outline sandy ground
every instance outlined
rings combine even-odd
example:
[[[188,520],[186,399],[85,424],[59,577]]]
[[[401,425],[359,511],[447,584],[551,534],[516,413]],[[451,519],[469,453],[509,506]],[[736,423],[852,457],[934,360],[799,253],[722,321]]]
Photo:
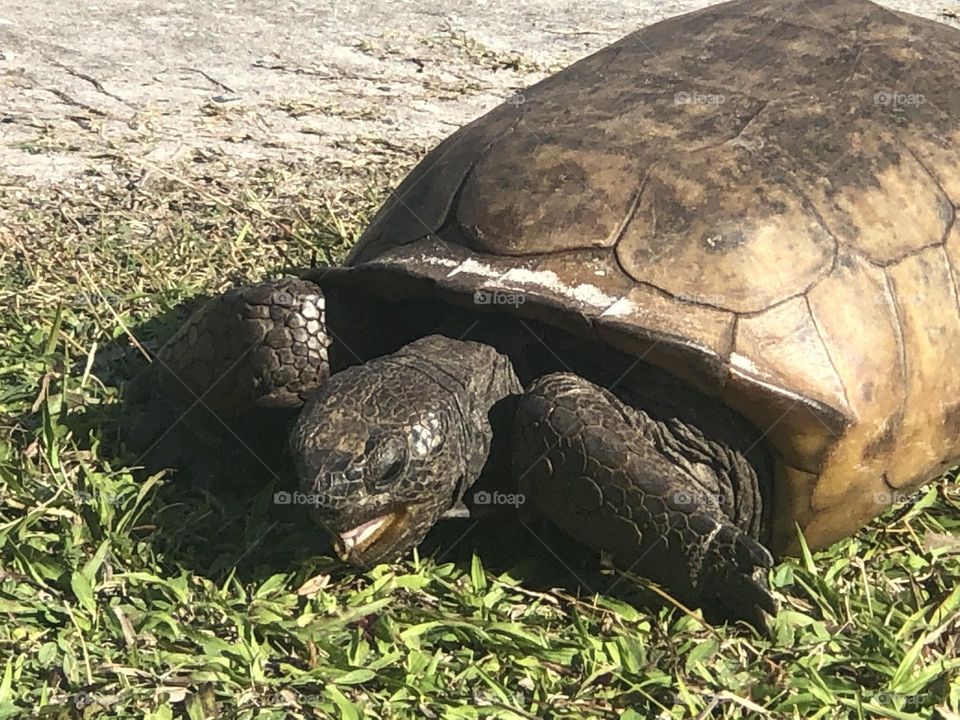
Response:
[[[91,4],[51,0],[23,0],[0,5],[0,241],[4,235],[4,224],[40,191],[108,192],[110,186],[176,173],[189,177],[199,164],[207,175],[273,165],[308,168],[330,186],[362,176],[367,168],[391,164],[406,168],[439,139],[527,85],[639,27],[710,3],[699,0],[600,2],[596,0],[535,0],[521,5],[503,0],[464,3],[417,0],[364,0],[323,7],[306,0],[163,1],[103,0]],[[956,24],[933,2],[899,0],[884,4]]]

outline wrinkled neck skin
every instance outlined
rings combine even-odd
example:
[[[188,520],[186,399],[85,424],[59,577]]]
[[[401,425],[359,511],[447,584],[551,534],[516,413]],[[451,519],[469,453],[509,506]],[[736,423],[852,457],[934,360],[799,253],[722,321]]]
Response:
[[[339,555],[355,564],[364,565],[395,557],[417,545],[442,514],[456,503],[481,472],[489,454],[493,433],[488,414],[496,403],[522,390],[508,358],[487,345],[433,335],[414,341],[395,353],[346,369],[332,377],[305,406],[291,434],[291,451],[312,515],[334,535]]]

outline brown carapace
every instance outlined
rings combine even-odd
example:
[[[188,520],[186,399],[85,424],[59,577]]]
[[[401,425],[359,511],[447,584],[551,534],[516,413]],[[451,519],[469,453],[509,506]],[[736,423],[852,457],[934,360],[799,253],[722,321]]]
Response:
[[[773,552],[797,551],[796,525],[813,548],[823,547],[857,530],[893,500],[948,467],[960,454],[960,312],[957,287],[960,235],[955,218],[960,199],[960,33],[945,26],[864,2],[748,0],[718,5],[640,30],[523,92],[437,145],[393,193],[348,260],[353,283],[367,276],[392,280],[365,285],[469,303],[477,288],[523,293],[526,302],[513,312],[591,337],[664,368],[699,390],[722,400],[754,424],[777,453],[773,516]]]

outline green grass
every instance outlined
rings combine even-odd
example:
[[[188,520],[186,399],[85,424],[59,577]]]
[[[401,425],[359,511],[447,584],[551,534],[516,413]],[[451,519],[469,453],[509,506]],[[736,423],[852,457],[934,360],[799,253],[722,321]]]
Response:
[[[224,190],[212,181],[161,178],[131,198],[37,197],[20,208],[17,225],[0,242],[0,602],[0,717],[379,718],[834,717],[957,718],[960,704],[960,489],[949,477],[927,487],[918,506],[897,508],[857,536],[813,557],[786,561],[770,575],[784,605],[768,640],[743,627],[714,627],[670,604],[630,604],[633,579],[586,573],[583,586],[524,527],[477,527],[462,542],[445,530],[417,556],[358,575],[331,559],[323,538],[292,509],[271,503],[272,487],[230,498],[160,476],[146,477],[120,446],[122,384],[145,363],[138,345],[152,347],[172,331],[184,300],[311,260],[336,260],[355,238],[394,175],[370,178],[361,192],[332,192],[312,184],[305,168],[266,173]]]

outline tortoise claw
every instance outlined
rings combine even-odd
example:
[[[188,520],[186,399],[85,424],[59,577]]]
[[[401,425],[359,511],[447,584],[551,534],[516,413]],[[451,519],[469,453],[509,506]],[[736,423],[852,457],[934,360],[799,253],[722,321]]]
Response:
[[[774,564],[774,559],[768,550],[760,543],[731,526],[726,526],[718,534],[731,543],[733,552],[725,558],[717,557],[702,585],[712,589],[709,596],[704,598],[721,620],[746,622],[766,637],[770,634],[769,618],[777,613],[777,602],[768,585],[767,572]]]
[[[770,617],[777,613],[777,603],[767,584],[765,570],[758,568],[751,574],[738,574],[728,580],[727,588],[723,596],[717,598],[724,619],[731,621],[743,621],[756,629],[764,636],[770,636]]]

